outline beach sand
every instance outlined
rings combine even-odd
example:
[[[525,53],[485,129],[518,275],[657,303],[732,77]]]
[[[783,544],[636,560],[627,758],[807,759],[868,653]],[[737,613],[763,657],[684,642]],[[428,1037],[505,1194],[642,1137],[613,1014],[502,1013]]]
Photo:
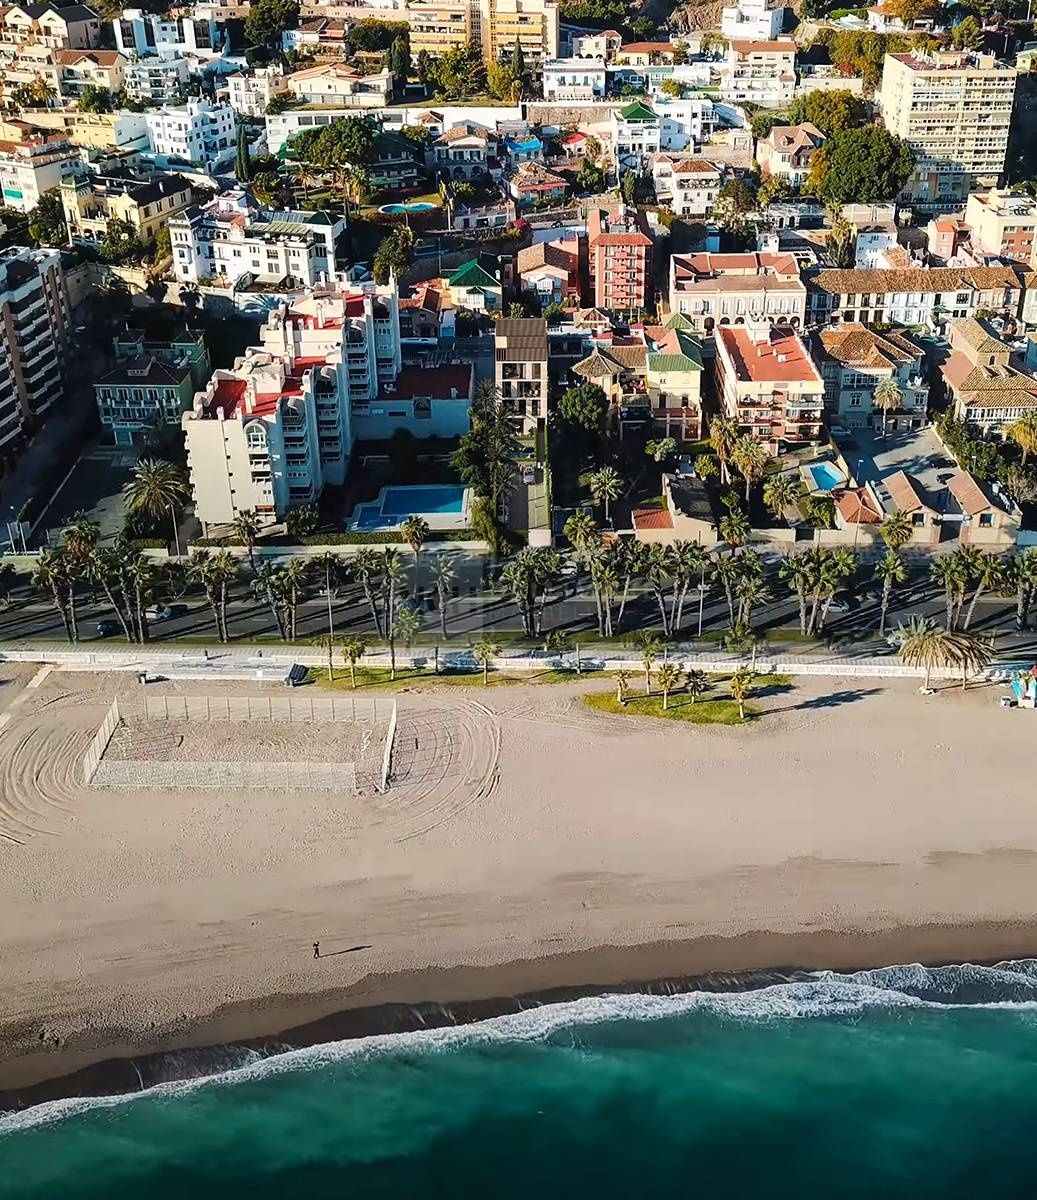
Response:
[[[386,794],[116,792],[79,786],[78,761],[114,695],[131,701],[141,686],[125,676],[52,673],[32,689],[27,671],[4,667],[0,684],[0,839],[0,1089],[19,1089],[108,1058],[258,1039],[348,1010],[366,1010],[363,1019],[328,1021],[287,1041],[316,1040],[400,1025],[400,1011],[380,1006],[481,1000],[767,968],[858,967],[894,962],[983,960],[1036,955],[1037,810],[1031,785],[1036,715],[999,709],[991,687],[920,697],[910,681],[799,679],[792,691],[764,698],[765,718],[745,728],[712,728],[598,715],[583,707],[579,692],[602,684],[456,689],[400,695],[394,788]],[[260,684],[149,684],[149,694],[259,694]],[[500,1004],[458,1008],[440,1019],[463,1019],[502,1010]],[[91,1090],[89,1076],[66,1090]]]

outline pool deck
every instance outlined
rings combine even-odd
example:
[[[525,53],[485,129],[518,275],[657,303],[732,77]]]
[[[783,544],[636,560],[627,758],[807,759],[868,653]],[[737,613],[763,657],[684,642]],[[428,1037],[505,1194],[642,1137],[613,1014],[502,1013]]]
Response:
[[[411,516],[418,516],[424,519],[432,532],[441,532],[468,529],[471,519],[472,489],[459,486],[455,488],[448,485],[415,485],[411,488],[406,485],[389,485],[381,489],[377,499],[356,505],[348,524],[349,530],[359,532],[385,532],[397,529]],[[439,489],[461,492],[460,508],[455,511],[424,511],[416,504],[420,497],[415,495],[416,505],[415,509],[397,510],[397,504],[393,505],[394,511],[385,514],[382,510],[388,492],[400,493],[410,491],[427,493]]]

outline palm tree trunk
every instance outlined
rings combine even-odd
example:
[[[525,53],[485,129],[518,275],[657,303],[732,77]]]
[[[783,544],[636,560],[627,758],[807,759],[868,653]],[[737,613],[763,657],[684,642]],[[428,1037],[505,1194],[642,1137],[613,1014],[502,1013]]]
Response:
[[[333,646],[333,642],[329,636],[328,647],[328,670],[329,682],[334,682]]]
[[[945,590],[946,626],[948,631],[953,630],[954,600],[954,595],[951,585],[946,585]]]
[[[76,602],[75,585],[74,581],[70,580],[68,584],[68,603],[69,625],[70,637],[73,643],[78,643],[78,619]]]
[[[816,592],[813,597],[813,602],[811,607],[806,631],[808,635],[813,635],[817,630],[817,622],[818,612],[821,601],[821,596],[820,592]]]
[[[229,636],[227,624],[227,584],[225,580],[220,584],[219,603],[219,609],[221,636],[221,640],[225,643],[229,642]]]
[[[365,579],[364,586],[364,592],[369,605],[376,632],[380,639],[384,636],[383,628],[381,618],[374,593],[370,586],[370,581]]]
[[[395,681],[396,662],[395,653],[395,639],[394,634],[390,631],[388,637],[388,642],[390,654],[390,677],[391,681]]]
[[[206,588],[207,598],[210,605],[213,615],[218,640],[223,642],[222,630],[220,620],[219,601],[215,589]]]
[[[440,614],[440,623],[441,635],[444,641],[448,639],[447,628],[447,619],[445,589],[441,588],[438,591],[438,598]]]
[[[67,609],[65,602],[56,583],[52,585],[53,601],[61,617],[64,629],[69,642],[73,640]]]
[[[965,630],[969,629],[975,608],[978,600],[985,589],[981,581],[977,585],[972,597],[963,622],[961,627]]]
[[[617,627],[621,628],[626,605],[627,603],[632,575],[632,573],[626,573],[624,580],[624,584],[622,596],[616,620]]]
[[[729,611],[729,619],[732,627],[735,623],[735,613],[734,598],[732,586],[729,580],[725,577],[724,582],[725,595]]]
[[[1022,583],[1017,585],[1016,602],[1016,626],[1017,630],[1022,631],[1026,629],[1029,604],[1029,588]]]
[[[891,591],[892,585],[892,580],[890,576],[884,582],[881,601],[879,633],[880,637],[884,634]]]
[[[356,687],[356,663],[355,659],[350,659],[351,686],[354,691]]]
[[[483,682],[484,686],[488,686],[488,658],[485,658],[483,664]]]
[[[663,709],[665,712],[668,708],[668,695],[669,693],[668,688],[663,688]]]
[[[596,606],[596,610],[597,624],[599,636],[604,636],[604,621],[601,592],[597,581],[592,579],[592,584],[594,591]]]
[[[148,622],[144,611],[143,594],[140,588],[136,589],[136,608],[138,627],[140,631],[140,640],[142,644],[149,640],[148,635]]]
[[[330,572],[328,575],[328,583],[326,589],[327,603],[328,631],[329,641],[334,640],[333,608],[330,581]]]
[[[250,569],[254,578],[256,575],[256,567],[254,551],[254,543],[250,540],[247,544],[247,554],[250,566]]]
[[[800,619],[800,631],[803,636],[807,636],[807,595],[805,591],[797,591],[799,603]]]

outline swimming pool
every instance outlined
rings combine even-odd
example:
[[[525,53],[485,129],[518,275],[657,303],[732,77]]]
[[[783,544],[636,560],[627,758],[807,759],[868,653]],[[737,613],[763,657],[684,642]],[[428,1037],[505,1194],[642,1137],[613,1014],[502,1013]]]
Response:
[[[360,531],[378,531],[396,528],[411,516],[422,516],[433,530],[458,529],[467,527],[470,507],[470,489],[460,485],[401,485],[384,487],[376,500],[356,506],[349,524],[350,529]]]
[[[384,214],[397,215],[409,212],[414,213],[431,211],[437,207],[434,203],[421,201],[398,203],[393,203],[380,206],[379,212]]]
[[[833,463],[823,461],[806,465],[804,469],[810,478],[813,490],[828,492],[845,485],[846,479],[844,472]]]

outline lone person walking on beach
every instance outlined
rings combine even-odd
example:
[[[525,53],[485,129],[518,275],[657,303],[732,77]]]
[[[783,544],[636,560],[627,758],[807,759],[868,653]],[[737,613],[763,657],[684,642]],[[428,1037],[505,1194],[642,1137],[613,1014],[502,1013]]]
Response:
[[[318,940],[313,943],[313,955],[314,959],[319,959],[320,955],[320,945]]]

